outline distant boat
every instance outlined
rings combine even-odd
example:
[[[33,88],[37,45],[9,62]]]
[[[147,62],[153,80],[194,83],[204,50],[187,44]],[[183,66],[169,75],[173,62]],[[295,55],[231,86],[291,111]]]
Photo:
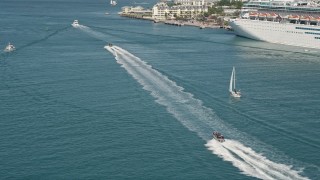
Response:
[[[109,13],[107,12],[105,12],[105,15],[109,15]]]
[[[236,75],[235,68],[234,66],[231,74],[229,89],[230,95],[234,97],[240,98],[241,96],[241,94],[239,90],[236,90]]]
[[[117,4],[118,3],[114,0],[110,0],[110,4],[113,6],[116,6]]]
[[[9,42],[5,49],[3,50],[6,52],[10,52],[15,50],[15,47]]]
[[[225,141],[224,136],[220,133],[216,131],[214,131],[213,134],[213,138],[217,140],[219,142],[224,142]]]
[[[78,20],[74,20],[72,24],[70,24],[74,27],[78,27],[79,25],[79,24]]]

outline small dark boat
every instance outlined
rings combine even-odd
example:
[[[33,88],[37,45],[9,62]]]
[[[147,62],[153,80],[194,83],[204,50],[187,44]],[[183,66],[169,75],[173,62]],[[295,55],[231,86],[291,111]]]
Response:
[[[220,142],[224,142],[225,141],[224,136],[220,133],[216,131],[214,131],[213,134],[213,138]]]

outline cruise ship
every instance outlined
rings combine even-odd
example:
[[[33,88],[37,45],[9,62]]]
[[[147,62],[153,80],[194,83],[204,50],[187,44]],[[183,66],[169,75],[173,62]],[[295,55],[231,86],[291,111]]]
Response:
[[[288,45],[309,48],[320,49],[320,2],[309,2],[285,1],[274,1],[256,0],[245,3],[241,11],[240,18],[232,19],[228,22],[237,35],[248,38],[272,43]]]

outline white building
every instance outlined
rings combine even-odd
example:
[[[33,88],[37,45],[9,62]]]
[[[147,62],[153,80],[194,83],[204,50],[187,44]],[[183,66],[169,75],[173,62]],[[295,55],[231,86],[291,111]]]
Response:
[[[124,15],[133,14],[137,14],[135,15],[141,14],[151,16],[152,12],[150,9],[144,9],[143,7],[139,6],[134,7],[132,6],[125,6],[121,8],[121,12],[120,14]]]
[[[153,6],[152,11],[152,16],[154,20],[159,20],[174,19],[177,17],[189,18],[193,18],[208,11],[208,6],[202,5],[178,5],[169,7],[166,3],[160,2]]]
[[[169,13],[169,9],[168,11],[169,8],[167,4],[163,2],[162,2],[155,4],[152,9],[152,18],[155,20],[165,20],[166,18],[167,13]]]
[[[194,5],[199,6],[208,5],[214,2],[220,1],[218,0],[174,0],[175,5],[176,4],[180,3],[178,4],[185,5]]]

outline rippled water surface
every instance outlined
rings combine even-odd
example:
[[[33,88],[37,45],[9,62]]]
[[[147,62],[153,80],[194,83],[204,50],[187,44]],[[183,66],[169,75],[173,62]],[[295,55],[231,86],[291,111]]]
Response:
[[[41,1],[3,0],[0,4],[0,46],[4,48],[9,41],[17,47],[16,51],[10,53],[0,52],[0,162],[0,176],[4,178],[35,179],[47,177],[57,179],[75,178],[80,179],[219,179],[299,179],[319,179],[320,143],[319,137],[320,77],[320,52],[316,50],[270,44],[237,37],[230,32],[218,29],[201,29],[194,27],[179,27],[120,17],[116,13],[125,5],[135,6],[134,1],[121,1],[113,8],[106,1],[94,0]],[[237,73],[237,84],[243,95],[240,99],[229,98],[228,85],[233,65]],[[219,144],[210,137],[214,130],[222,132],[227,140]],[[74,29],[71,25],[74,19],[79,19],[80,26]],[[155,2],[151,2],[144,7],[151,7]]]

